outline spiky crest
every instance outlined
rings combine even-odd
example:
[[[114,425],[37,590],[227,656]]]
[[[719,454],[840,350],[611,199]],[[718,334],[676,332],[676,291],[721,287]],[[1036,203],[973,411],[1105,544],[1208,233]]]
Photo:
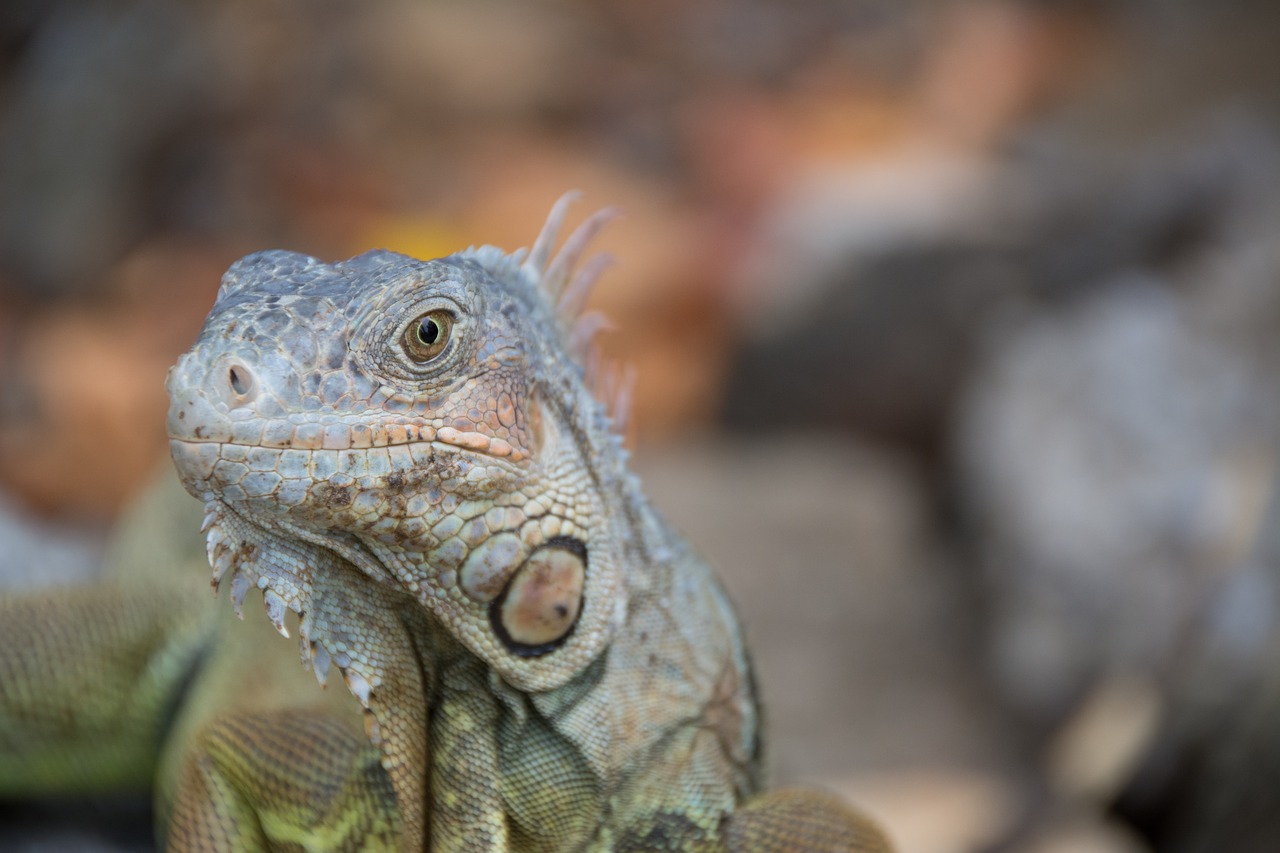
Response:
[[[576,227],[553,257],[570,206],[582,196],[579,192],[569,191],[556,201],[531,249],[519,249],[509,254],[494,246],[473,247],[465,253],[494,275],[521,280],[536,291],[555,317],[559,336],[564,349],[583,371],[585,384],[592,395],[604,408],[614,431],[625,434],[634,383],[634,370],[620,366],[604,356],[596,341],[598,334],[613,327],[601,312],[584,310],[595,284],[614,259],[607,253],[585,254],[589,243],[606,225],[621,214],[615,207],[598,210]]]

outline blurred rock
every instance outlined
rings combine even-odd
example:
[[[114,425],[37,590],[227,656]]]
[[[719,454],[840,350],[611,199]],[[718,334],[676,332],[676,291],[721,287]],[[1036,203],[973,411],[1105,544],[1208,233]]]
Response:
[[[1280,573],[1255,553],[1265,508],[1276,486],[1280,392],[1270,380],[1280,363],[1280,255],[1274,236],[1280,226],[1280,137],[1266,122],[1247,114],[1188,121],[1177,136],[1105,141],[1051,122],[1026,135],[1003,157],[903,157],[897,167],[857,165],[806,184],[774,208],[752,274],[787,285],[751,290],[743,304],[749,338],[732,369],[724,416],[737,429],[771,435],[791,424],[839,426],[910,450],[957,500],[935,492],[935,509],[961,508],[956,544],[977,554],[978,616],[989,636],[983,659],[1017,721],[1008,730],[1041,773],[1046,800],[1027,803],[1022,832],[1000,850],[1015,850],[1069,818],[1087,825],[1064,836],[1090,839],[1109,798],[1133,784],[1143,835],[1159,848],[1174,838],[1215,838],[1178,848],[1189,851],[1220,849],[1232,815],[1251,825],[1250,840],[1280,836],[1256,806],[1274,769],[1207,760],[1230,727],[1235,751],[1270,758],[1273,744],[1227,697],[1241,697],[1252,720],[1276,709],[1269,644],[1280,625]],[[1081,753],[1068,774],[1090,785],[1048,781],[1072,762],[1045,762],[1038,749],[1098,683],[1114,678],[1152,682],[1161,713],[1106,760]],[[1135,843],[1109,824],[1099,831],[1120,845]],[[1103,733],[1126,731],[1123,719]]]
[[[723,400],[726,423],[746,430],[768,430],[783,424],[840,426],[913,447],[933,443],[965,370],[984,311],[1031,288],[1007,235],[994,233],[1000,210],[992,204],[1003,181],[990,162],[910,156],[897,162],[817,176],[783,199],[769,219],[754,256],[747,258],[748,297],[740,307],[747,338],[733,366]]]
[[[1260,282],[1234,287],[1240,296],[1225,301],[1209,291],[1205,264],[1233,263],[1232,280],[1264,276],[1266,243],[1257,232],[1277,189],[1276,139],[1261,126],[1210,121],[1182,144],[1136,151],[1125,157],[1065,141],[1029,136],[1011,158],[914,155],[825,173],[785,195],[767,221],[755,255],[748,259],[746,296],[740,303],[746,340],[731,369],[723,408],[725,422],[748,431],[782,424],[831,425],[854,430],[942,459],[951,419],[992,329],[1052,311],[1104,285],[1115,276],[1145,270],[1174,288],[1194,289],[1203,280],[1204,303],[1264,308],[1268,291]]]
[[[1116,823],[1086,818],[1080,818],[1054,828],[1022,849],[1027,853],[1145,853],[1151,849],[1131,832]]]
[[[961,482],[984,552],[994,620],[992,651],[998,680],[1016,705],[1048,717],[1068,706],[1090,680],[1104,672],[1142,671],[1168,664],[1221,576],[1245,556],[1271,484],[1276,401],[1259,375],[1220,343],[1195,332],[1186,310],[1169,292],[1144,279],[1127,279],[1074,308],[1018,329],[996,344],[987,364],[976,372],[959,430]]]
[[[1043,734],[1065,719],[1078,722],[1076,702],[1117,675],[1154,684],[1161,712],[1130,777],[1111,775],[1108,786],[1121,785],[1118,813],[1155,849],[1193,853],[1273,850],[1280,826],[1272,817],[1280,747],[1270,723],[1280,711],[1276,664],[1280,619],[1280,551],[1266,542],[1274,537],[1280,391],[1272,380],[1280,360],[1280,256],[1274,237],[1280,222],[1280,183],[1273,62],[1268,59],[1277,29],[1274,9],[1247,18],[1190,6],[1137,40],[1131,74],[1090,93],[1024,138],[1018,155],[1041,165],[1043,192],[1067,212],[1065,232],[1090,238],[1061,240],[1043,268],[1058,282],[1055,299],[1005,315],[987,326],[956,419],[959,486],[982,557],[991,609],[989,654],[1000,686],[1025,723]],[[1090,204],[1100,185],[1114,188],[1104,214]],[[1072,807],[1096,812],[1106,791]]]
[[[1274,683],[1255,683],[1236,683],[1230,696],[1207,697],[1180,690],[1172,713],[1160,733],[1160,739],[1116,805],[1115,812],[1149,839],[1154,849],[1171,853],[1262,853],[1273,850],[1280,835],[1280,818],[1275,811],[1275,793],[1280,783],[1280,739],[1274,723],[1280,713],[1280,695]],[[1273,650],[1266,662],[1273,673],[1279,659]]]
[[[1280,833],[1280,815],[1275,811],[1275,792],[1280,784],[1280,734],[1275,725],[1280,706],[1280,592],[1280,490],[1276,488],[1245,565],[1224,579],[1224,589],[1208,605],[1200,633],[1185,647],[1168,680],[1166,707],[1153,743],[1115,803],[1114,810],[1149,839],[1155,849],[1177,853],[1209,853],[1213,851],[1248,852],[1272,850]]]
[[[1011,781],[996,774],[942,767],[890,771],[845,778],[833,782],[830,787],[879,821],[901,853],[972,853],[997,839],[1016,818],[1019,793]]]
[[[1138,762],[1151,745],[1163,710],[1161,692],[1154,679],[1131,677],[1100,679],[1070,719],[1055,735],[1047,750],[1046,769],[1050,784],[1062,797],[1070,800],[1103,803],[1113,800],[1132,778]]]
[[[1280,323],[1280,257],[1273,238],[1280,216],[1275,147],[1264,134],[1236,133],[1203,150],[1198,162],[1200,213],[1178,252],[1133,259],[1129,272],[1096,279],[1093,288],[1024,323],[989,326],[989,342],[964,394],[955,447],[961,492],[981,554],[990,610],[990,659],[1000,688],[1028,725],[1042,732],[1063,720],[1099,680],[1137,678],[1157,684],[1163,711],[1131,779],[1110,775],[1109,788],[1122,787],[1121,811],[1157,849],[1192,852],[1269,850],[1280,829],[1263,806],[1280,775],[1280,740],[1260,721],[1280,712],[1275,664],[1280,630],[1280,549],[1268,544],[1274,538],[1280,393],[1271,378],[1280,359],[1274,331]],[[1102,791],[1086,798],[1099,807]]]

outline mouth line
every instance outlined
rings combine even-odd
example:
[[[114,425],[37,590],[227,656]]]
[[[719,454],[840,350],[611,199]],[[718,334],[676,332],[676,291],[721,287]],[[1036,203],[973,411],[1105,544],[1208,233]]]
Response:
[[[464,432],[448,427],[435,431],[435,438],[357,447],[334,448],[316,447],[301,447],[296,444],[282,445],[263,443],[238,442],[233,440],[207,439],[168,434],[168,441],[188,446],[220,446],[252,448],[281,451],[293,450],[309,453],[323,452],[342,453],[377,451],[397,447],[405,448],[427,446],[446,448],[452,452],[461,451],[507,468],[514,472],[519,470],[517,463],[525,462],[529,458],[527,453],[517,450],[504,440],[473,432]],[[495,454],[493,446],[496,441],[500,443]]]

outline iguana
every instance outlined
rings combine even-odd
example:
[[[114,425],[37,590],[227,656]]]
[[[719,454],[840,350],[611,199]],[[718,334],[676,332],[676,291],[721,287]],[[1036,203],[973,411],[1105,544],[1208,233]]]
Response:
[[[207,506],[203,525],[215,589],[227,585],[237,614],[250,591],[260,591],[269,623],[284,636],[297,631],[303,662],[321,682],[339,673],[363,713],[364,736],[338,708],[253,707],[252,693],[279,694],[279,683],[236,677],[258,655],[238,645],[239,663],[220,650],[226,635],[181,605],[102,615],[91,593],[59,624],[53,647],[0,652],[0,670],[23,689],[0,688],[0,709],[13,729],[41,715],[28,706],[43,670],[65,668],[62,702],[86,674],[92,699],[128,696],[128,755],[98,756],[98,764],[145,777],[159,761],[164,838],[172,850],[693,851],[888,851],[888,843],[873,824],[831,796],[805,791],[761,792],[761,720],[750,663],[731,604],[708,567],[645,500],[601,393],[592,339],[603,323],[582,304],[605,263],[599,255],[578,264],[609,211],[588,218],[553,256],[571,196],[556,203],[533,248],[509,254],[487,245],[428,262],[377,250],[334,264],[281,250],[252,254],[229,268],[199,339],[168,374],[170,450],[184,486]],[[82,624],[104,629],[73,661],[59,658]],[[105,644],[115,644],[126,660],[80,673]],[[163,750],[140,733],[163,717],[172,721]],[[108,748],[90,738],[78,745],[85,753]],[[144,688],[105,684],[128,676]],[[0,640],[16,641],[0,622]]]

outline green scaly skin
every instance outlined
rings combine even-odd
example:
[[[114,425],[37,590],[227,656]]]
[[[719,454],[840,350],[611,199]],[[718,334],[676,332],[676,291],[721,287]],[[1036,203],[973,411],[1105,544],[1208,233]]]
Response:
[[[238,612],[248,591],[261,590],[269,625],[299,638],[303,659],[322,682],[336,669],[357,701],[302,709],[316,694],[275,674],[260,637],[189,604],[138,605],[137,612],[93,605],[60,623],[53,646],[17,647],[17,691],[0,692],[0,737],[32,727],[50,712],[27,696],[55,670],[58,701],[69,701],[85,678],[84,712],[100,729],[128,732],[117,748],[36,746],[51,781],[70,760],[102,766],[93,783],[143,783],[155,767],[167,845],[175,850],[691,851],[888,851],[876,827],[835,799],[808,791],[761,792],[759,719],[751,670],[736,618],[713,574],[646,502],[599,397],[613,395],[583,375],[597,318],[580,310],[601,263],[594,258],[573,269],[607,212],[589,218],[551,258],[569,198],[558,203],[532,250],[509,255],[488,246],[429,262],[376,251],[333,265],[284,251],[254,254],[232,266],[197,343],[169,373],[171,450],[185,489],[205,503],[208,559]],[[30,633],[64,605],[52,599],[35,609]],[[146,734],[166,720],[164,748]],[[101,625],[91,643],[75,625]],[[0,675],[15,655],[0,645]]]

